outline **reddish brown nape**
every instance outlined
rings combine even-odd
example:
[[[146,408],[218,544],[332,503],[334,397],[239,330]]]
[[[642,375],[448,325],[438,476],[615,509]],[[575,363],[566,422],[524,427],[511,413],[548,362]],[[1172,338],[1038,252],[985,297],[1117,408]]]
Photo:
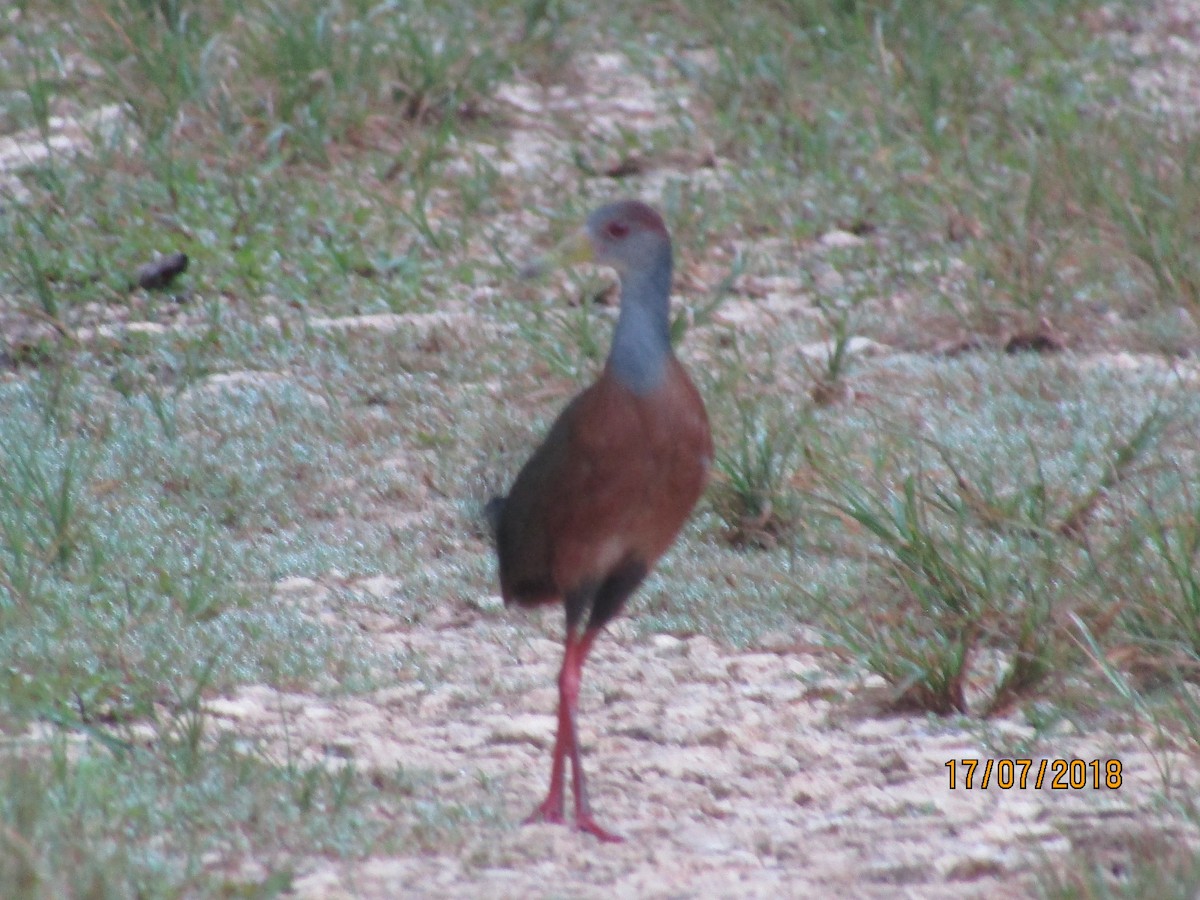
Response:
[[[625,218],[631,225],[635,225],[645,230],[654,231],[667,235],[667,229],[664,221],[657,211],[643,202],[631,200],[624,204],[623,212]]]

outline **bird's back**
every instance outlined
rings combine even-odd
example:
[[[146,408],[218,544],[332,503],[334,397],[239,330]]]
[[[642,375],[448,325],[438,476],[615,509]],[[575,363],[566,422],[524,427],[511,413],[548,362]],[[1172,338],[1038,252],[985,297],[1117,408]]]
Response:
[[[607,369],[602,378],[572,401],[555,422],[545,440],[519,474],[496,519],[502,593],[506,603],[536,604],[556,601],[582,585],[601,582],[632,560],[648,570],[674,539],[705,486],[713,452],[709,424],[699,393],[673,355],[661,384],[647,394],[635,394]]]

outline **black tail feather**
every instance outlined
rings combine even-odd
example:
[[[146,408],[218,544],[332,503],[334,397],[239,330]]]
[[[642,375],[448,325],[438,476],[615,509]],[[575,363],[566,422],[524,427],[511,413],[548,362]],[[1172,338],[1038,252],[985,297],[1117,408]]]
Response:
[[[496,540],[507,497],[503,496],[495,496],[484,505],[483,513],[493,540]]]

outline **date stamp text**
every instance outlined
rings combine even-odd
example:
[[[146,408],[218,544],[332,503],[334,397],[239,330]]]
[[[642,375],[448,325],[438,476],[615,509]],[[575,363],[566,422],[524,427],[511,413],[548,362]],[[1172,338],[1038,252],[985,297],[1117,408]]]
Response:
[[[1007,758],[993,759],[965,758],[948,760],[944,765],[948,770],[950,790],[963,789],[967,790],[997,788],[1004,790],[1033,788],[1039,790],[1045,788],[1056,790],[1117,790],[1123,785],[1123,765],[1119,759],[1057,759]]]

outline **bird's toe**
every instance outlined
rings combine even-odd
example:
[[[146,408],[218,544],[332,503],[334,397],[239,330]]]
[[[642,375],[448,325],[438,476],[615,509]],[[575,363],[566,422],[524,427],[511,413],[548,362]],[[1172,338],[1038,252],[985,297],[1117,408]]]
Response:
[[[524,821],[523,824],[549,823],[554,824],[565,824],[564,805],[562,796],[556,798],[552,795],[536,807]]]
[[[621,843],[625,841],[625,838],[613,832],[608,831],[602,827],[590,816],[584,816],[577,819],[576,828],[581,831],[592,835],[603,842],[610,843]]]

